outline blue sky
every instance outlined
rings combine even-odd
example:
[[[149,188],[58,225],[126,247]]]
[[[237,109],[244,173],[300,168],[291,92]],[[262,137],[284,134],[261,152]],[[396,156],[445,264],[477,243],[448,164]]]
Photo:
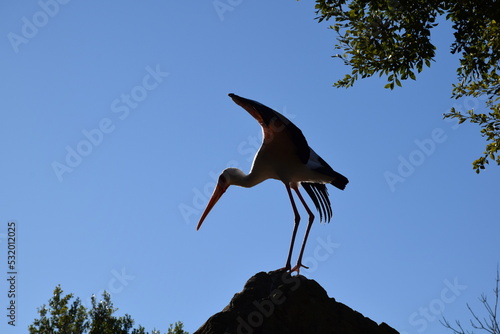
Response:
[[[37,315],[36,308],[48,301],[56,284],[81,298],[88,307],[90,295],[110,291],[119,315],[127,313],[149,330],[155,327],[166,331],[168,324],[181,320],[189,332],[195,331],[208,317],[221,310],[252,274],[284,267],[294,218],[284,186],[278,181],[268,181],[250,189],[231,187],[214,208],[198,232],[194,229],[221,170],[234,165],[247,172],[260,143],[260,125],[226,95],[231,92],[263,103],[285,114],[302,130],[312,148],[351,182],[344,192],[330,188],[334,216],[331,224],[314,223],[303,260],[312,268],[300,272],[323,285],[329,295],[378,322],[386,322],[402,333],[433,333],[443,329],[438,320],[440,314],[467,322],[466,302],[479,309],[478,295],[491,292],[499,257],[498,191],[500,170],[493,165],[477,176],[470,166],[486,145],[475,127],[443,120],[441,115],[453,106],[459,109],[482,106],[479,100],[450,100],[458,59],[447,52],[453,39],[448,24],[441,24],[432,35],[438,49],[435,63],[402,88],[391,91],[383,89],[384,79],[369,78],[346,90],[331,87],[348,69],[332,56],[335,33],[315,21],[314,1],[178,1],[116,2],[43,0],[2,2],[0,23],[2,64],[0,141],[2,156],[0,187],[0,237],[1,249],[0,332],[22,334]],[[8,222],[16,223],[16,327],[8,326],[7,247]],[[305,223],[299,229],[298,240],[302,239]]]

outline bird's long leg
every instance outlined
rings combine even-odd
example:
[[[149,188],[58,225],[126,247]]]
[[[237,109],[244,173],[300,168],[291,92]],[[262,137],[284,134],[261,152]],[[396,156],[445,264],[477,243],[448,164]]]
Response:
[[[302,267],[306,268],[309,268],[303,265],[302,264],[302,259],[309,233],[310,230],[314,220],[314,215],[310,209],[309,208],[304,199],[300,193],[297,187],[293,187],[298,196],[301,202],[305,208],[309,216],[309,220],[307,228],[305,234],[303,242],[298,259],[297,263],[295,267],[291,269],[292,272],[296,270],[298,274],[300,269]]]
[[[291,258],[295,239],[299,224],[300,220],[300,216],[294,201],[292,193],[288,184],[285,184],[290,200],[293,210],[295,219],[294,222],[294,227],[291,240],[290,248],[285,268],[286,270],[290,270],[291,268]]]

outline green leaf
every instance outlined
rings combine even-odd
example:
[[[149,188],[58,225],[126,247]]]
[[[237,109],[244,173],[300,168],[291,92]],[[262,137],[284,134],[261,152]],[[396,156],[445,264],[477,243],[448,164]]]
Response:
[[[391,82],[387,84],[384,86],[384,88],[393,90],[394,86],[394,82]]]
[[[424,66],[431,67],[431,61],[434,61],[436,46],[431,43],[431,31],[437,24],[439,16],[445,15],[445,19],[451,21],[454,40],[451,46],[451,52],[460,58],[456,72],[457,80],[452,85],[451,98],[458,99],[464,97],[478,98],[479,105],[476,110],[490,109],[484,113],[476,114],[473,109],[463,112],[452,109],[444,118],[456,118],[459,125],[467,121],[475,126],[486,142],[486,147],[482,157],[473,163],[473,167],[478,173],[488,162],[487,158],[493,159],[491,154],[498,151],[500,144],[500,51],[500,30],[496,0],[473,1],[448,1],[354,0],[316,0],[318,21],[334,19],[333,29],[337,36],[335,48],[340,50],[341,56],[336,56],[352,71],[353,77],[345,77],[334,83],[335,87],[351,87],[358,79],[369,77],[376,74],[388,76],[384,88],[393,90],[395,86],[402,86],[401,81],[409,78],[416,80],[416,73],[420,73]],[[500,157],[494,154],[496,163],[500,166]]]

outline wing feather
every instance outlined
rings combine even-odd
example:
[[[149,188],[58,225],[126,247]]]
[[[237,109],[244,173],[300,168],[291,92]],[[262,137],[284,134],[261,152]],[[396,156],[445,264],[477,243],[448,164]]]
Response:
[[[287,134],[293,143],[296,149],[296,152],[301,162],[305,164],[309,161],[310,150],[307,141],[300,129],[284,116],[278,112],[256,101],[244,98],[231,93],[229,95],[233,100],[237,104],[243,108],[260,123],[263,129],[264,135],[264,142],[269,141],[276,135],[283,132]]]
[[[313,202],[316,208],[320,215],[320,221],[322,221],[324,216],[326,222],[330,221],[332,217],[332,213],[331,204],[328,195],[328,191],[325,184],[315,183],[309,183],[303,182],[301,184],[308,194]]]

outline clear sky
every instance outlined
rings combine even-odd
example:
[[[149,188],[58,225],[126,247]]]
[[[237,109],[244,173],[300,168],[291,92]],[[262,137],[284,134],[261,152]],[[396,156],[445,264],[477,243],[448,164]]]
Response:
[[[260,125],[226,95],[231,92],[263,103],[285,114],[303,131],[311,147],[335,169],[351,180],[345,191],[329,188],[334,214],[331,224],[314,223],[303,260],[311,268],[300,273],[320,283],[330,296],[378,322],[386,322],[402,333],[434,333],[443,330],[438,320],[440,314],[467,322],[466,302],[480,309],[477,299],[483,291],[491,295],[499,256],[498,186],[500,169],[493,165],[477,176],[470,166],[486,146],[476,127],[443,120],[442,115],[452,106],[462,109],[481,105],[476,99],[450,100],[458,59],[448,53],[453,38],[448,24],[439,26],[432,37],[438,47],[436,62],[413,82],[393,91],[383,89],[384,79],[369,78],[346,90],[331,86],[349,70],[333,56],[335,35],[326,23],[317,24],[313,1],[122,1],[118,2],[45,0],[37,1],[4,1],[0,6],[1,63],[0,142],[2,154],[0,192],[0,333],[23,333],[37,315],[36,308],[47,302],[56,285],[81,298],[88,307],[90,296],[108,289],[120,316],[127,313],[147,329],[166,329],[171,322],[183,321],[187,331],[194,332],[208,317],[223,309],[251,275],[284,267],[293,225],[293,213],[284,187],[278,180],[267,181],[251,189],[230,187],[197,232],[195,227],[221,170],[234,165],[248,172],[261,140]],[[9,289],[7,259],[9,221],[16,225],[16,327],[8,326]],[[304,220],[297,238],[301,242],[307,214],[301,209]]]

